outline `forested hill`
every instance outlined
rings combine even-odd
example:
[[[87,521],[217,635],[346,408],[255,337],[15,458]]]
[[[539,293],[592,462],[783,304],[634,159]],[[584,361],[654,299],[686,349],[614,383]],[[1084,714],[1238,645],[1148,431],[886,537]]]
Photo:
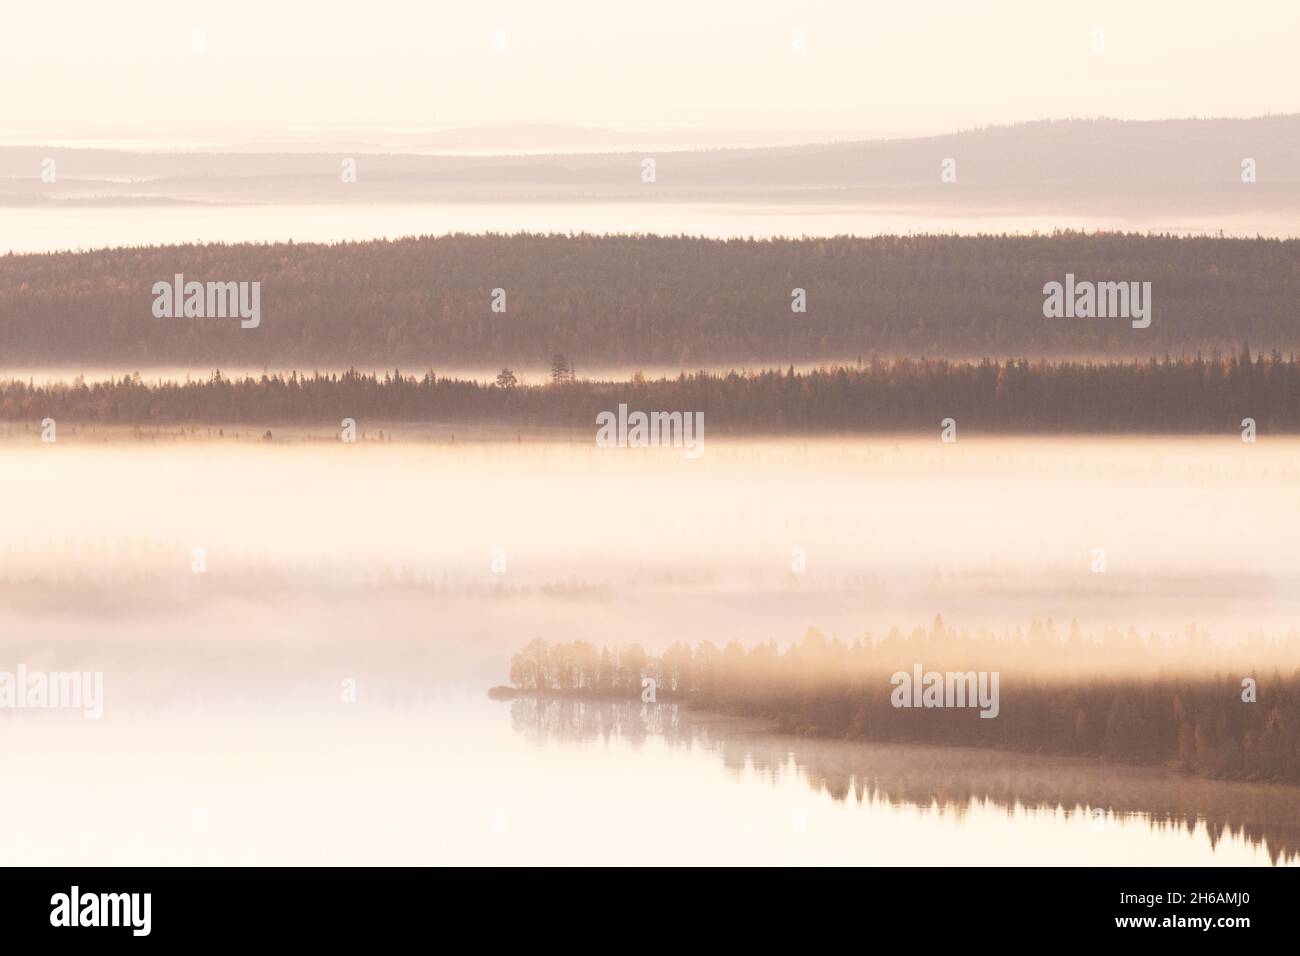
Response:
[[[1068,233],[1037,237],[893,237],[750,241],[623,236],[448,236],[332,245],[222,245],[142,248],[0,257],[0,367],[76,364],[146,367],[169,364],[248,367],[546,365],[557,352],[583,367],[658,365],[692,368],[718,363],[853,361],[860,356],[1141,358],[1254,348],[1288,353],[1300,347],[1300,240],[1194,238]],[[1136,330],[1126,318],[1045,318],[1043,287],[1071,273],[1081,280],[1151,282],[1151,327]],[[155,318],[153,285],[179,274],[194,281],[261,282],[261,320],[257,329],[223,318]],[[806,313],[791,310],[794,289],[806,290]],[[504,312],[492,311],[495,289],[504,290]]]

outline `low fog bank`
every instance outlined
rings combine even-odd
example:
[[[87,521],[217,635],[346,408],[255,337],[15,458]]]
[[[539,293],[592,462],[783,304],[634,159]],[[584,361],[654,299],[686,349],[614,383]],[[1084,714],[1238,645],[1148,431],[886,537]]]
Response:
[[[532,639],[662,650],[673,642],[788,646],[811,630],[847,644],[931,634],[937,615],[961,641],[981,639],[980,666],[1054,673],[1052,643],[1107,641],[1105,652],[1059,656],[1061,672],[1119,674],[1298,665],[1291,636],[1300,626],[1300,528],[1293,502],[1300,442],[1265,438],[1254,446],[1227,439],[962,439],[888,438],[706,442],[704,456],[690,461],[677,449],[603,449],[575,441],[200,443],[0,443],[5,494],[0,506],[0,664],[103,670],[119,699],[174,701],[236,697],[334,699],[349,677],[398,701],[503,683],[511,654]],[[931,642],[924,665],[943,665]]]

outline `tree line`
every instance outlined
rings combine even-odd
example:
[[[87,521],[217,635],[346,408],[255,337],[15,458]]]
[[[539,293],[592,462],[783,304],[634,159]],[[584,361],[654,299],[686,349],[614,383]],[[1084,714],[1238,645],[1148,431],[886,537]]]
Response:
[[[951,417],[963,431],[1047,433],[1120,432],[1240,433],[1249,418],[1259,434],[1300,432],[1300,368],[1295,355],[1253,355],[1244,349],[1231,355],[1127,362],[886,360],[808,370],[681,374],[676,377],[609,382],[575,378],[563,356],[555,356],[550,383],[522,386],[507,368],[490,383],[424,373],[267,374],[232,379],[215,371],[207,380],[145,382],[138,373],[107,381],[40,384],[15,380],[0,382],[0,419],[10,421],[53,419],[105,424],[142,425],[176,423],[292,423],[336,427],[342,418],[392,423],[449,422],[591,429],[598,414],[626,403],[630,410],[704,412],[708,428],[716,432],[886,431],[937,431],[943,419]]]
[[[585,368],[664,365],[681,369],[750,363],[849,362],[872,354],[962,358],[1014,355],[1129,359],[1235,349],[1242,343],[1287,352],[1300,348],[1300,240],[1201,238],[1065,232],[1039,236],[905,236],[740,240],[647,236],[457,235],[335,244],[215,244],[0,256],[0,356],[9,366],[86,365],[237,367],[473,367],[488,363],[540,368],[559,352]],[[1042,287],[1070,273],[1089,281],[1151,281],[1154,317],[1150,328],[1135,331],[1125,319],[1045,319]],[[154,318],[152,286],[180,274],[188,281],[260,281],[262,323],[254,330],[222,318]],[[806,311],[793,311],[797,289],[803,289]]]

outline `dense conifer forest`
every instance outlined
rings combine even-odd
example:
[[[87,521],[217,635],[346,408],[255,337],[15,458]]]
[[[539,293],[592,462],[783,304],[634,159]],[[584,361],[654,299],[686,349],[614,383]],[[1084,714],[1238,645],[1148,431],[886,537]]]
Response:
[[[870,356],[1108,358],[1128,359],[1236,351],[1244,342],[1263,351],[1300,349],[1300,240],[1201,238],[1060,232],[1043,236],[889,236],[874,238],[731,240],[655,236],[459,235],[328,245],[266,244],[170,246],[0,257],[0,366],[17,367],[82,365],[136,368],[172,365],[249,368],[545,366],[557,352],[583,368],[667,366],[679,370],[721,365],[853,362]],[[1093,282],[1151,282],[1151,327],[1135,330],[1125,318],[1049,319],[1043,316],[1043,286],[1071,274]],[[261,323],[255,330],[222,318],[155,318],[151,288],[178,275],[197,282],[261,282]],[[806,312],[792,311],[795,289],[805,292]]]
[[[868,361],[861,366],[716,375],[702,372],[652,380],[639,375],[621,383],[574,379],[557,355],[550,383],[522,386],[506,368],[492,383],[443,377],[433,373],[269,375],[231,379],[216,372],[201,381],[146,383],[138,374],[104,382],[41,384],[12,380],[0,383],[0,420],[37,422],[45,418],[111,425],[269,423],[336,426],[345,417],[374,422],[453,422],[594,429],[597,415],[626,403],[630,410],[704,412],[707,426],[716,432],[885,431],[937,431],[943,418],[953,417],[963,432],[1083,433],[1100,432],[1242,433],[1244,419],[1252,419],[1259,434],[1300,432],[1300,368],[1294,355],[1252,355],[1245,349],[1231,356],[1105,364],[1014,360],[965,363],[940,360]]]

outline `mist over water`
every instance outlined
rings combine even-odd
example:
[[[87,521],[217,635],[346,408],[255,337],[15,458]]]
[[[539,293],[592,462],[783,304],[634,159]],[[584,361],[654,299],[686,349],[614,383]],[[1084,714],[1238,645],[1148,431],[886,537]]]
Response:
[[[952,846],[998,841],[1031,862],[1078,858],[1093,837],[1089,818],[976,804],[954,817],[907,790],[900,805],[845,806],[810,786],[792,767],[772,772],[769,739],[762,770],[724,771],[712,753],[650,739],[575,743],[511,731],[511,707],[486,701],[484,690],[505,680],[510,655],[532,638],[602,645],[797,641],[809,627],[848,641],[929,626],[935,615],[968,631],[1024,628],[1036,621],[1099,635],[1108,628],[1176,636],[1194,624],[1225,647],[1258,632],[1277,639],[1298,619],[1296,485],[1300,440],[1265,438],[1251,447],[1229,438],[1046,439],[899,437],[737,439],[708,435],[699,461],[676,449],[598,449],[589,434],[518,440],[445,428],[367,428],[365,442],[344,446],[326,429],[264,441],[165,428],[130,437],[67,427],[53,446],[12,428],[0,443],[0,666],[104,671],[106,704],[100,721],[66,713],[0,712],[10,773],[39,784],[5,792],[5,815],[26,823],[0,852],[8,861],[193,862],[611,861],[609,806],[685,836],[696,860],[905,861],[881,834],[906,831],[911,861],[953,860]],[[1134,860],[1269,862],[1264,849],[1232,839],[1212,848],[1206,830],[1154,829],[1144,817],[1117,822]],[[74,815],[72,778],[91,767],[106,798],[92,817]],[[1098,770],[1058,799],[1087,804],[1112,771]],[[1232,806],[1235,785],[1190,781]],[[903,780],[901,764],[874,778],[885,793]],[[1107,573],[1089,570],[1093,548],[1107,549]],[[1138,794],[1125,813],[1161,812]],[[355,680],[357,703],[341,702],[342,681]],[[807,571],[790,570],[794,548],[805,549]],[[193,572],[194,548],[203,548],[207,570]],[[493,549],[502,549],[506,571],[493,573]],[[1015,804],[1019,783],[996,796]],[[736,826],[717,831],[726,806]],[[749,839],[770,827],[780,840]]]
[[[1016,627],[1037,619],[1178,633],[1196,624],[1224,642],[1287,629],[1296,618],[1299,565],[1293,490],[1300,468],[1300,440],[1266,437],[1254,446],[1224,438],[963,438],[952,446],[923,436],[738,439],[706,432],[703,458],[691,461],[682,449],[598,448],[591,432],[525,440],[447,427],[417,428],[367,426],[368,441],[344,446],[327,430],[282,434],[278,441],[205,437],[218,429],[160,431],[105,442],[103,432],[64,430],[56,447],[15,432],[0,447],[6,483],[0,572],[7,580],[157,580],[157,597],[256,578],[310,588],[318,574],[343,586],[435,587],[440,595],[542,600],[577,611],[565,626],[605,642],[601,606],[612,607],[633,631],[619,636],[659,646],[676,639],[794,640],[808,626],[848,639],[929,623],[936,613],[964,628]],[[662,606],[643,632],[622,609],[641,601]],[[209,571],[202,579],[188,572],[192,548],[205,548]],[[506,554],[506,574],[492,573],[491,555],[497,547]],[[1106,573],[1092,573],[1093,550],[1106,550]],[[791,572],[793,550],[806,554],[806,573]]]
[[[457,233],[641,233],[729,238],[912,234],[1048,234],[1059,229],[1148,232],[1158,234],[1296,237],[1296,217],[1282,212],[1272,216],[1257,211],[1166,214],[1155,221],[1149,215],[1116,211],[1095,215],[1023,210],[959,211],[882,206],[661,202],[639,203],[462,203],[378,206],[316,204],[298,205],[115,205],[59,207],[11,207],[3,210],[7,226],[0,243],[0,254],[44,253],[117,247],[197,243],[274,242],[309,242],[330,243]]]

